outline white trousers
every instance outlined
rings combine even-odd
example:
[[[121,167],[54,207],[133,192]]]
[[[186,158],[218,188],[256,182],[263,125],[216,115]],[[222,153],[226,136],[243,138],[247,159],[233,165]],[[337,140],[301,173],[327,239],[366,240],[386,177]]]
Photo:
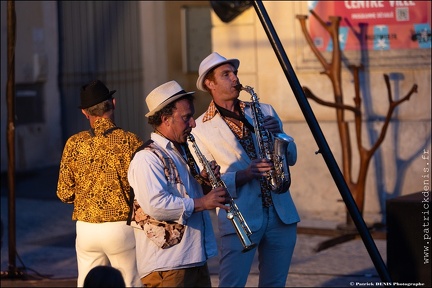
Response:
[[[121,271],[126,285],[126,287],[141,287],[142,285],[137,272],[136,260],[135,241],[134,235],[132,227],[127,225],[125,221],[98,223],[91,223],[80,221],[76,221],[76,248],[78,267],[78,277],[77,286],[82,287],[86,276],[93,267],[101,265],[114,267]]]

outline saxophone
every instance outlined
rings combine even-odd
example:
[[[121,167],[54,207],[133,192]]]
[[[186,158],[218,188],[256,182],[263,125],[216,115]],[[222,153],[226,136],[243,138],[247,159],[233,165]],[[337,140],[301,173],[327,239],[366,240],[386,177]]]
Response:
[[[251,95],[251,104],[254,126],[254,130],[256,137],[259,151],[258,158],[265,158],[271,161],[274,167],[264,178],[264,184],[267,189],[279,194],[287,192],[291,184],[291,180],[288,159],[288,144],[293,141],[293,138],[284,133],[279,133],[273,134],[271,133],[263,127],[263,116],[259,102],[259,99],[252,87],[248,86],[243,87],[240,83],[236,87],[239,91],[244,90]]]
[[[231,195],[228,192],[228,201],[225,205],[229,207],[226,217],[230,220],[244,248],[242,251],[243,253],[248,251],[254,248],[257,245],[251,241],[249,237],[252,233],[245,220],[240,212]],[[218,187],[222,187],[227,188],[226,185],[220,178],[216,177],[212,170],[209,162],[201,152],[196,144],[195,139],[193,135],[189,134],[188,139],[191,143],[199,160],[207,172],[209,179],[211,185],[213,189]]]

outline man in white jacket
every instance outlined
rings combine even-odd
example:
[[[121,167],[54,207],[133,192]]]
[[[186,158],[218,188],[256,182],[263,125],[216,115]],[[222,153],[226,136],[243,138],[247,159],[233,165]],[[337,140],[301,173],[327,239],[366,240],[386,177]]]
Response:
[[[285,285],[296,240],[296,233],[297,224],[300,220],[290,193],[287,188],[281,193],[275,193],[266,188],[263,180],[273,167],[270,160],[258,158],[257,140],[254,132],[251,103],[239,100],[239,80],[237,76],[237,70],[241,61],[237,59],[227,59],[214,51],[200,63],[197,85],[198,90],[206,91],[212,96],[212,100],[206,112],[196,119],[196,126],[192,132],[196,142],[202,153],[207,159],[215,160],[220,167],[221,176],[230,194],[233,198],[251,231],[250,240],[257,244],[260,274],[259,279],[259,287],[284,287]],[[220,287],[245,287],[256,249],[243,253],[243,246],[232,225],[226,217],[226,211],[218,210],[218,226],[221,238],[219,248],[221,257],[220,261],[219,282]],[[263,128],[272,133],[283,133],[281,120],[271,105],[259,103],[263,118]],[[292,138],[288,146],[288,165],[294,165],[296,161],[296,146]]]

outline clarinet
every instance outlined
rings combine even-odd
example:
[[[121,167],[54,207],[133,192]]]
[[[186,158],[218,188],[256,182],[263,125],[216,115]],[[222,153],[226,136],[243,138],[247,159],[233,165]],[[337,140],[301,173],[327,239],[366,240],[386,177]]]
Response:
[[[252,233],[246,222],[229,192],[228,193],[228,203],[224,205],[229,207],[226,217],[230,220],[244,248],[242,251],[243,253],[248,251],[254,248],[257,245],[250,240],[250,236]],[[191,143],[199,160],[208,174],[209,181],[213,189],[218,187],[222,187],[227,188],[225,183],[219,178],[214,174],[209,162],[201,152],[196,144],[195,139],[193,135],[189,134],[188,139]]]

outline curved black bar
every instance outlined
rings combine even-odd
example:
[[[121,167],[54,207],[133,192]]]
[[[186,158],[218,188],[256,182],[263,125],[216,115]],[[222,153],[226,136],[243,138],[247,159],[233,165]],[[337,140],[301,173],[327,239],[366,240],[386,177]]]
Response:
[[[382,258],[354,200],[346,182],[332,153],[318,123],[301,86],[281,43],[266,11],[261,1],[253,1],[253,5],[266,33],[280,63],[300,107],[319,148],[319,153],[321,153],[345,203],[350,214],[359,232],[369,254],[383,282],[392,283],[388,270]]]

